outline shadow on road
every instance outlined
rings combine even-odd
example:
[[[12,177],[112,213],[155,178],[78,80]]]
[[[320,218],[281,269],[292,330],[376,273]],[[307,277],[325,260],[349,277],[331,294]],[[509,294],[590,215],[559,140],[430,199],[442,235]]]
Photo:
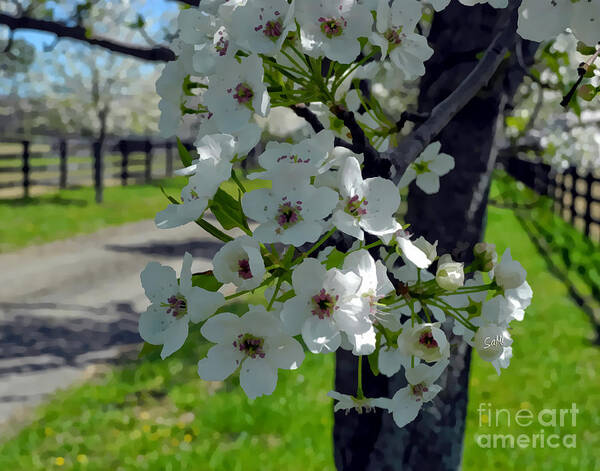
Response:
[[[0,378],[8,374],[29,372],[65,366],[74,366],[81,367],[87,364],[108,360],[105,356],[98,354],[114,347],[136,344],[140,342],[137,325],[138,315],[129,303],[112,303],[102,308],[76,305],[45,303],[20,304],[12,303],[0,303],[0,310],[10,315],[10,321],[1,325],[0,332]],[[55,315],[35,315],[36,310],[57,311]],[[60,312],[81,312],[81,318],[72,315],[60,316]],[[46,361],[37,361],[41,356]]]
[[[105,249],[117,252],[125,252],[129,253],[136,252],[147,255],[162,256],[183,256],[186,251],[196,258],[206,258],[211,259],[220,247],[222,247],[222,243],[209,241],[188,240],[175,243],[169,242],[158,242],[141,245],[106,245]]]

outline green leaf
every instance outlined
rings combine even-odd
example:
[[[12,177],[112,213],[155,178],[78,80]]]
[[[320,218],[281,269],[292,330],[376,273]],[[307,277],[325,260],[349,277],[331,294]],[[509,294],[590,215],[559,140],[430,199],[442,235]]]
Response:
[[[202,218],[198,218],[195,222],[203,229],[214,237],[224,242],[230,242],[234,238],[224,233],[207,221]]]
[[[184,167],[188,167],[192,164],[193,158],[189,151],[188,151],[179,138],[177,138],[177,146],[179,153],[181,161]]]
[[[192,286],[202,288],[206,290],[216,292],[223,284],[216,279],[212,270],[207,271],[193,274],[192,277]]]
[[[145,342],[143,345],[141,350],[138,355],[138,359],[144,358],[157,353],[162,349],[162,345],[155,345]]]
[[[240,202],[220,188],[215,194],[209,206],[212,212],[223,228],[227,230],[238,227],[246,231],[250,231],[248,225],[240,203]]]
[[[343,264],[345,258],[345,254],[334,248],[327,257],[326,262],[326,269],[337,268],[341,268]]]
[[[290,290],[278,298],[276,298],[276,301],[282,303],[294,297],[295,296],[295,292],[294,290]]]
[[[595,97],[598,91],[595,87],[589,84],[584,84],[579,88],[577,94],[578,92],[579,97],[586,101],[592,101]]]
[[[374,376],[378,376],[380,372],[378,366],[378,364],[379,348],[377,348],[373,354],[369,355],[368,354],[368,359],[369,365]]]
[[[577,45],[577,51],[583,55],[590,56],[596,53],[596,48],[592,46],[589,46],[584,43],[580,41],[579,41]]]
[[[162,192],[169,201],[174,204],[182,204],[178,201],[173,197],[167,194],[165,190],[161,185],[160,188]]]
[[[584,75],[585,78],[591,78],[595,76],[595,72],[597,68],[595,64],[590,64],[587,68],[586,72]]]

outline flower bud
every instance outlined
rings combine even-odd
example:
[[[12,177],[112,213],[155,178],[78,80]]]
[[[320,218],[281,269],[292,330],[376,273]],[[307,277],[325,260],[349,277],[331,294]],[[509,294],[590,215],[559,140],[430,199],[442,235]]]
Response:
[[[493,270],[497,263],[497,255],[495,247],[495,244],[481,242],[476,244],[474,248],[475,262],[476,269],[486,272]]]
[[[454,262],[449,254],[444,254],[439,259],[436,277],[436,281],[440,287],[448,291],[454,291],[464,285],[464,264],[460,262]]]
[[[504,348],[509,346],[512,342],[512,340],[506,330],[501,327],[494,324],[481,326],[474,336],[474,346],[481,358],[486,361],[491,362],[497,359],[502,355]]]
[[[437,257],[437,246],[438,242],[437,241],[432,244],[428,242],[425,238],[421,236],[413,242],[415,246],[419,248],[426,255],[430,262],[433,262]]]

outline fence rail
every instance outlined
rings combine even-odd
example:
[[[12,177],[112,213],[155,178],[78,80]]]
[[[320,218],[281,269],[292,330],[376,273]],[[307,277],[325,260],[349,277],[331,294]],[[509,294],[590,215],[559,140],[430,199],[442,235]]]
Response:
[[[532,189],[538,194],[548,196],[553,199],[555,212],[561,216],[564,220],[572,224],[594,242],[600,242],[600,175],[590,171],[583,171],[574,166],[558,171],[546,163],[528,161],[514,157],[509,159],[506,163],[506,169],[509,174]]]
[[[30,140],[6,142],[4,151],[0,141],[0,190],[22,187],[22,196],[29,197],[33,187],[54,187],[61,189],[76,186],[94,186],[96,191],[96,200],[101,201],[104,186],[108,183],[115,184],[115,180],[122,185],[133,183],[150,183],[153,179],[173,176],[175,170],[181,167],[180,159],[175,159],[177,146],[175,142],[167,141],[154,141],[149,138],[110,140],[101,145],[97,142],[90,142],[75,138],[59,138],[43,144]],[[189,149],[193,148],[191,143],[183,143]],[[13,190],[9,197],[15,197]]]

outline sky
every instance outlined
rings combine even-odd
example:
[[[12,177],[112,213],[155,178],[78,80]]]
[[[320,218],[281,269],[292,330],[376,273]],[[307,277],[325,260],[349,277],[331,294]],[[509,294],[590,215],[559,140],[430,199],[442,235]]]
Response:
[[[159,32],[163,27],[167,26],[172,19],[176,17],[179,7],[178,2],[167,0],[130,0],[135,6],[131,16],[133,20],[138,12],[146,18],[148,26],[147,30],[152,37],[159,38],[164,36]],[[61,62],[62,58],[60,54],[56,54],[56,50],[47,53],[44,48],[55,44],[56,35],[32,30],[18,30],[14,37],[24,39],[37,50],[33,64],[29,68],[29,72],[34,72],[38,76],[46,76],[53,70],[48,68],[48,61]],[[22,83],[15,91],[13,81],[4,81],[0,76],[0,95],[16,93],[22,98],[36,93],[36,87],[29,86]],[[59,40],[60,45],[68,48],[70,43],[77,46],[77,50],[85,54],[88,50],[92,53],[102,49],[95,47],[88,49],[81,42],[64,38]],[[142,71],[146,70],[146,75],[151,75],[160,64],[137,61]],[[138,44],[143,47],[149,47],[148,43],[136,33],[136,38],[131,44]],[[64,17],[69,13],[56,9],[55,13],[58,18]],[[69,5],[74,0],[63,0],[61,5]],[[115,57],[126,57],[115,54]],[[14,76],[13,79],[21,80]],[[85,73],[85,67],[81,73]]]
[[[166,13],[170,19],[178,10],[178,6],[176,1],[168,0],[145,0],[143,6],[138,10],[144,17],[155,20],[153,27],[158,28],[165,24],[160,22]],[[25,39],[39,51],[42,52],[45,45],[49,45],[53,43],[55,38],[53,34],[29,30],[20,30],[15,33],[15,38],[20,38]]]

